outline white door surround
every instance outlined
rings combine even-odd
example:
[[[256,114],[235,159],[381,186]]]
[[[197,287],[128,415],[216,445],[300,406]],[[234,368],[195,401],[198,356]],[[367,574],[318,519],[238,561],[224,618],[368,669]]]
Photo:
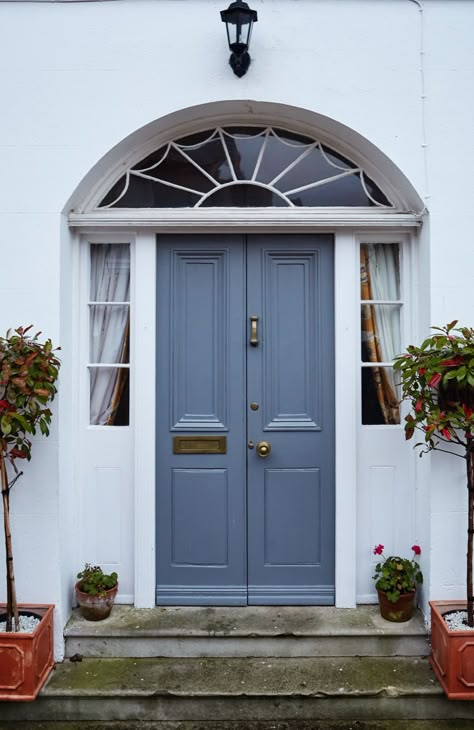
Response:
[[[259,117],[251,116],[252,123],[269,123],[322,137],[334,148],[363,160],[375,181],[396,196],[398,210],[361,209],[224,209],[184,209],[98,210],[94,207],[104,191],[117,179],[121,161],[141,158],[170,134],[170,117],[135,133],[135,141],[142,137],[142,144],[129,146],[130,138],[113,149],[79,185],[68,206],[70,226],[81,240],[92,243],[130,242],[132,254],[131,309],[131,376],[130,391],[134,488],[134,520],[135,606],[152,608],[155,604],[155,419],[149,403],[155,403],[156,324],[155,309],[156,234],[163,233],[250,232],[255,231],[268,233],[325,231],[335,236],[335,322],[336,510],[336,607],[351,607],[356,604],[357,508],[357,435],[360,377],[358,364],[360,348],[359,277],[359,241],[407,243],[411,232],[420,225],[422,213],[414,214],[410,210],[422,210],[421,201],[402,173],[391,163],[376,148],[351,130],[313,113],[273,104],[261,104]],[[229,102],[219,105],[208,105],[205,125],[224,124],[231,117],[234,124],[249,121],[248,108],[244,112],[242,102]],[[189,109],[174,114],[174,134],[196,131]],[[409,270],[414,260],[413,247],[407,247],[404,269]],[[386,166],[383,174],[378,166],[382,163]],[[78,362],[81,343],[77,343]],[[359,152],[353,147],[359,141]],[[79,264],[80,254],[73,258]]]

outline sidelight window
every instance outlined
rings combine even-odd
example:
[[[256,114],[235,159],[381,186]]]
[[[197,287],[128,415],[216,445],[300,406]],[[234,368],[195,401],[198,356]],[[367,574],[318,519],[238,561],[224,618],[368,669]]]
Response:
[[[130,330],[130,248],[128,244],[90,244],[90,293],[88,305],[89,313],[89,361],[88,365],[90,388],[90,425],[129,425],[129,371],[130,367],[129,352]]]
[[[400,411],[399,406],[400,394],[392,364],[395,357],[401,350],[401,312],[402,306],[400,280],[400,247],[398,243],[363,243],[360,247],[361,331],[361,351],[362,423],[369,425],[384,424],[391,425],[400,424]]]

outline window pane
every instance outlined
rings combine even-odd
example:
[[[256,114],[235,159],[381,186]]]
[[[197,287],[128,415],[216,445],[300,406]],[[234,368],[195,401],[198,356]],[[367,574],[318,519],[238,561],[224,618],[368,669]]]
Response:
[[[248,184],[239,184],[217,190],[217,192],[211,195],[203,202],[202,207],[218,207],[222,206],[231,207],[282,207],[287,206],[286,201],[268,189],[259,186]]]
[[[395,425],[400,423],[399,401],[401,396],[399,386],[396,382],[393,368],[379,367],[363,367],[361,376],[362,398],[362,424],[367,425],[379,425],[390,424]]]
[[[236,178],[251,184],[255,173],[255,181],[268,184],[282,175],[275,183],[277,191],[284,193],[294,190],[290,197],[295,206],[391,206],[390,202],[370,177],[357,165],[336,151],[326,147],[316,139],[277,128],[233,126],[221,129],[217,127],[168,142],[128,169],[102,200],[99,207],[108,206],[123,208],[198,207],[202,197],[214,183],[218,189]],[[196,191],[190,192],[138,176],[139,171],[155,178]],[[214,199],[214,206],[232,205],[225,194]],[[280,198],[276,195],[267,205],[281,206]],[[329,184],[313,187],[306,187],[338,177]],[[235,203],[241,207],[246,203]]]
[[[91,267],[90,298],[91,302],[128,302],[130,286],[130,249],[129,244],[91,244]]]
[[[207,192],[213,188],[214,184],[194,165],[175,148],[171,147],[165,157],[155,166],[150,169],[146,168],[134,168],[153,178],[165,181],[203,193]],[[133,184],[133,177],[130,184]]]
[[[362,244],[360,248],[361,270],[361,300],[373,300],[396,301],[400,299],[400,277],[399,244]]]
[[[90,370],[90,424],[95,425],[129,425],[129,368],[91,368]]]
[[[400,320],[400,305],[376,305],[362,304],[361,309],[361,358],[363,362],[391,362],[401,351]]]
[[[94,363],[129,363],[129,305],[123,305],[108,306],[102,305],[90,305],[90,349],[89,362]]]

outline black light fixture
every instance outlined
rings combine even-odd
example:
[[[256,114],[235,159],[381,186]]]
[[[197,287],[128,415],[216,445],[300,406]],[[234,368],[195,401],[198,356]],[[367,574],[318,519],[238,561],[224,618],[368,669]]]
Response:
[[[238,77],[242,77],[248,70],[251,60],[248,52],[250,41],[253,23],[258,21],[257,12],[249,7],[247,3],[242,0],[234,0],[226,10],[221,11],[221,20],[226,23],[226,28],[229,47],[232,53],[230,57],[229,62],[234,72]]]

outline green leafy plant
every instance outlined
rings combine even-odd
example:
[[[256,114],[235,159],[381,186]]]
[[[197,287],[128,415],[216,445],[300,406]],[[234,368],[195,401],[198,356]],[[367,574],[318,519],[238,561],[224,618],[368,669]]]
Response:
[[[405,353],[396,358],[394,365],[400,371],[403,397],[411,403],[411,410],[405,419],[405,435],[408,440],[419,430],[425,438],[414,447],[421,447],[420,455],[435,450],[444,452],[465,460],[466,466],[468,494],[467,584],[467,624],[474,628],[473,563],[474,515],[474,329],[470,327],[456,327],[459,321],[455,320],[443,327],[432,327],[435,333],[425,339],[419,347],[410,345]]]
[[[84,569],[77,574],[79,590],[90,595],[104,597],[107,591],[116,586],[118,577],[116,572],[112,572],[110,575],[104,574],[100,566],[96,566],[86,563]]]
[[[19,631],[19,618],[15,584],[10,518],[10,496],[12,488],[22,473],[18,471],[17,461],[22,459],[31,460],[31,439],[38,431],[48,437],[52,413],[47,404],[54,398],[57,391],[55,383],[58,377],[60,362],[49,339],[42,343],[38,339],[40,331],[33,336],[27,334],[32,326],[26,328],[20,327],[13,331],[9,330],[4,337],[0,337],[0,468],[4,525],[7,587],[6,630],[12,632],[14,623],[15,631]],[[9,477],[12,469],[14,473],[13,478]]]
[[[391,556],[387,558],[383,555],[384,546],[380,544],[374,547],[374,554],[379,555],[383,558],[383,562],[380,562],[376,565],[374,578],[376,581],[376,588],[386,593],[388,601],[396,603],[403,594],[413,593],[418,585],[423,583],[423,576],[419,565],[415,558],[421,554],[421,548],[417,545],[412,545],[413,557],[411,560],[397,556]]]

